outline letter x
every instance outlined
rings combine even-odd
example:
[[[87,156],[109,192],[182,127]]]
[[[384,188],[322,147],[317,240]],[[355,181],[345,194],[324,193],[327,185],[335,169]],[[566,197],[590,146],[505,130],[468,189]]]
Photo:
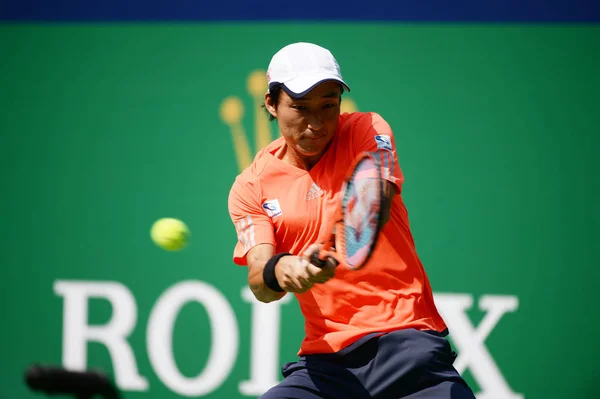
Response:
[[[484,343],[486,339],[505,313],[514,312],[518,307],[518,298],[514,296],[495,296],[489,295],[480,297],[479,308],[488,311],[476,329],[465,312],[473,306],[473,299],[471,295],[465,294],[435,294],[435,300],[439,310],[449,327],[451,338],[460,353],[453,365],[461,375],[468,367],[482,391],[477,395],[478,399],[522,399],[523,396],[512,391]]]

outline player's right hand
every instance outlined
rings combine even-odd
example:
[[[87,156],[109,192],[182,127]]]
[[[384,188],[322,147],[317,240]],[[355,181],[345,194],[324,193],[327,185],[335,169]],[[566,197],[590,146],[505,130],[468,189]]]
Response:
[[[314,283],[321,284],[326,282],[330,279],[334,277],[335,271],[338,263],[332,256],[328,256],[324,266],[320,267],[313,265],[315,264],[310,263],[307,270],[311,276],[311,281]],[[310,261],[314,255],[319,253],[322,248],[322,244],[311,244],[306,250],[303,254],[303,258],[310,262]],[[331,251],[335,251],[332,248]]]
[[[311,265],[307,259],[297,256],[286,256],[279,259],[275,268],[275,275],[281,288],[288,292],[299,293],[303,293],[309,290],[316,283],[312,280],[312,276],[308,269],[310,266],[314,267],[316,266]]]
[[[283,257],[279,260],[275,269],[275,274],[281,288],[288,292],[303,293],[312,288],[314,284],[321,284],[326,282],[334,276],[337,265],[337,261],[332,257],[329,257],[324,267],[319,267],[312,264],[310,260],[313,253],[318,252],[321,248],[321,244],[314,244],[309,246],[302,256],[287,256]]]

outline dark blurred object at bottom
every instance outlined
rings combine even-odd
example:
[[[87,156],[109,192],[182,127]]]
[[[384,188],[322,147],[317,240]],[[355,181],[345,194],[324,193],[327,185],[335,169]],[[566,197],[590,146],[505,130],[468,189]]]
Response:
[[[70,371],[61,367],[33,365],[25,373],[25,381],[28,387],[33,391],[38,391],[50,395],[64,394],[74,396],[78,399],[90,399],[96,395],[100,395],[104,398],[109,399],[119,399],[119,392],[107,377],[103,373],[96,371]]]

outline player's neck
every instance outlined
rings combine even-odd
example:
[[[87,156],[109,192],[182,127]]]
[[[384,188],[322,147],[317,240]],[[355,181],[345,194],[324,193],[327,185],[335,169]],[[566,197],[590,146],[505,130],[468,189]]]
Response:
[[[320,154],[312,156],[308,156],[301,154],[297,151],[287,145],[283,145],[275,154],[276,157],[289,164],[293,166],[303,170],[310,171],[315,164],[320,160],[323,155],[325,151]]]

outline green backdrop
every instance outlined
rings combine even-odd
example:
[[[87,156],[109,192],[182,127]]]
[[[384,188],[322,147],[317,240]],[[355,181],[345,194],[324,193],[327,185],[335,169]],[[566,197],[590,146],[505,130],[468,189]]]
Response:
[[[379,112],[395,130],[400,162],[406,176],[404,192],[417,245],[461,358],[458,367],[481,398],[599,398],[597,384],[599,347],[595,331],[600,325],[597,308],[599,200],[600,28],[581,26],[278,24],[241,24],[187,25],[0,25],[0,156],[1,178],[0,213],[2,332],[0,342],[0,398],[39,398],[24,387],[22,372],[31,363],[59,364],[65,361],[122,375],[123,397],[156,399],[195,396],[214,398],[256,397],[261,386],[279,378],[278,364],[294,359],[304,332],[296,301],[265,307],[245,298],[246,271],[230,261],[236,235],[227,213],[227,193],[239,169],[237,155],[256,150],[256,137],[276,137],[276,124],[268,124],[255,101],[261,90],[261,75],[275,50],[293,41],[313,41],[333,50],[353,91],[343,99],[347,107]],[[193,231],[190,245],[178,254],[160,250],[149,240],[150,225],[161,216],[183,219]],[[115,356],[125,356],[130,346],[132,358],[115,360],[106,345],[81,338],[86,334],[114,337]],[[252,340],[274,334],[266,349]],[[112,322],[112,333],[87,327]],[[262,314],[280,321],[274,325],[259,322]],[[248,138],[234,147],[235,134]]]

